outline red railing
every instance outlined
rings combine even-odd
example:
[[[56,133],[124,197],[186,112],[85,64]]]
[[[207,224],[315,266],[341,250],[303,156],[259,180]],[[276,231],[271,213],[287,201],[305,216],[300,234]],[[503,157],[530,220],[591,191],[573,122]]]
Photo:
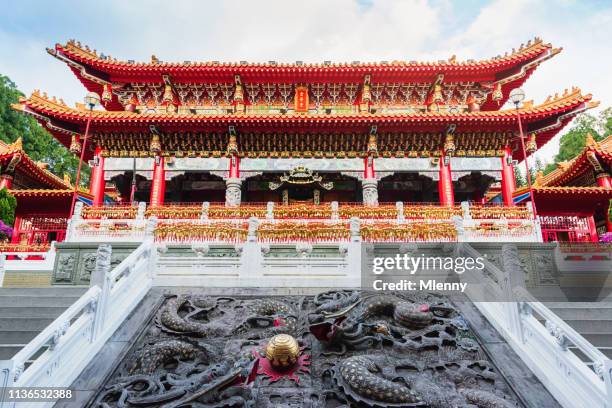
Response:
[[[53,241],[62,242],[65,238],[68,218],[62,217],[55,217],[40,214],[42,215],[34,215],[23,218],[19,218],[13,232],[12,244],[30,246],[47,246]]]
[[[546,215],[540,217],[540,223],[544,242],[590,242],[592,239],[590,226],[588,217],[568,215],[558,216],[552,216]]]

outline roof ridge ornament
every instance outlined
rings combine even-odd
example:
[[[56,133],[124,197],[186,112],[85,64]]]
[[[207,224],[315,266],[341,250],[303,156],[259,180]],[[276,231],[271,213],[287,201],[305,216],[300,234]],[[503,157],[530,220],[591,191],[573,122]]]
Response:
[[[585,147],[590,148],[598,148],[600,147],[599,143],[598,143],[590,132],[588,132],[585,139]]]

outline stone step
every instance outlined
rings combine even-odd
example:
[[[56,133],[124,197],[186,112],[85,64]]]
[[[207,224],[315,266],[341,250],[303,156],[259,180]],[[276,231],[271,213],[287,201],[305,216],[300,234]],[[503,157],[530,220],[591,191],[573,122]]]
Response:
[[[10,359],[26,345],[24,344],[21,345],[0,346],[0,360],[6,360]],[[43,353],[46,349],[46,347],[43,347],[36,352],[31,358],[31,361],[35,359]]]
[[[590,362],[590,359],[589,359],[578,349],[574,347],[569,347],[569,351],[570,350],[578,357],[583,361]],[[608,359],[612,359],[612,347],[598,347],[598,348]]]
[[[0,332],[12,330],[17,331],[36,331],[40,332],[56,319],[53,318],[27,318],[25,319],[20,317],[14,318],[16,317],[9,318],[0,316]]]
[[[593,333],[583,332],[579,333],[592,344],[597,347],[612,347],[612,333]]]
[[[570,302],[564,301],[566,302],[547,302],[543,303],[550,309],[568,308],[581,308],[585,309],[596,308],[605,308],[612,309],[612,302]]]
[[[0,308],[6,307],[7,308],[17,308],[40,307],[60,307],[67,308],[80,298],[76,296],[31,296],[22,295],[18,296],[0,296]]]
[[[22,349],[23,345],[18,345],[13,346],[0,346],[0,360],[8,360],[12,358],[18,351]]]
[[[9,296],[58,296],[79,297],[85,293],[88,289],[88,287],[80,286],[53,286],[55,287],[33,288],[0,288],[0,297]]]
[[[567,324],[575,330],[580,333],[591,333],[608,334],[612,333],[612,320],[607,320],[585,319],[576,320],[564,319]]]
[[[589,308],[585,307],[577,307],[567,306],[569,307],[554,308],[550,308],[556,315],[565,320],[580,320],[584,319],[589,320],[612,320],[612,308],[604,307],[593,307]]]
[[[26,344],[39,334],[41,332],[34,330],[8,330],[0,332],[0,346],[3,344]]]
[[[0,307],[0,317],[5,318],[21,318],[25,319],[32,318],[49,318],[54,319],[61,315],[66,309],[66,307]]]

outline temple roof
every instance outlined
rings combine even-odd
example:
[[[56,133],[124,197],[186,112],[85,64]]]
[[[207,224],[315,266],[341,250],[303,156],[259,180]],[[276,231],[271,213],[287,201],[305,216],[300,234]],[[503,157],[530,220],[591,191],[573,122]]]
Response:
[[[16,142],[9,144],[0,141],[0,167],[4,170],[14,159],[16,162],[14,172],[23,172],[29,177],[52,189],[71,189],[70,183],[54,174],[46,169],[46,163],[38,162],[33,161],[23,149],[21,137]]]
[[[553,187],[564,186],[570,181],[581,175],[587,170],[592,168],[592,164],[589,160],[590,156],[594,155],[609,165],[612,163],[612,134],[605,139],[599,142],[595,141],[593,137],[589,134],[586,139],[586,144],[582,151],[574,159],[564,162],[558,164],[556,169],[546,175],[539,174],[535,181],[534,186],[543,187]]]
[[[214,114],[170,113],[166,112],[152,113],[142,113],[126,111],[92,111],[92,130],[124,130],[128,126],[133,129],[149,132],[149,125],[159,125],[163,128],[180,127],[189,129],[201,127],[227,130],[227,125],[236,125],[239,132],[242,128],[256,127],[270,127],[278,130],[279,126],[301,127],[307,130],[317,126],[323,126],[335,128],[356,126],[367,127],[375,124],[381,126],[382,130],[394,128],[403,129],[409,124],[416,128],[427,128],[441,131],[450,124],[457,124],[457,132],[490,129],[502,131],[515,131],[517,127],[516,110],[511,110],[452,113],[428,112],[398,113],[371,113],[367,112],[330,114],[269,114],[247,113]],[[526,132],[536,134],[537,145],[541,146],[549,140],[577,114],[587,109],[597,106],[599,102],[593,102],[590,94],[583,95],[577,87],[570,91],[566,90],[563,94],[550,97],[542,104],[536,106],[530,101],[525,103],[519,110]],[[44,125],[65,145],[69,147],[72,133],[83,133],[90,112],[81,105],[71,109],[63,101],[35,92],[28,98],[22,98],[19,104],[14,104],[13,108],[35,116]],[[521,152],[517,151],[514,158],[521,159]]]
[[[605,162],[609,167],[612,163],[612,135],[598,142],[589,134],[586,139],[586,144],[582,151],[572,160],[560,163],[556,169],[546,175],[539,171],[533,184],[533,190],[537,206],[545,209],[566,210],[583,210],[606,206],[608,201],[612,198],[612,189],[598,186],[569,186],[571,182],[593,168],[593,159],[599,162]],[[515,190],[514,197],[521,200],[529,194],[528,185]]]
[[[351,82],[362,83],[365,75],[371,75],[372,83],[431,82],[438,74],[444,74],[444,82],[471,82],[500,84],[503,98],[493,104],[491,98],[483,105],[483,109],[497,109],[507,100],[510,90],[521,85],[541,62],[559,53],[561,49],[536,38],[516,50],[490,59],[458,61],[454,55],[445,60],[431,62],[397,61],[334,63],[279,63],[272,61],[265,63],[202,61],[164,62],[152,55],[150,62],[121,61],[93,50],[73,40],[47,49],[50,54],[68,64],[88,90],[102,94],[102,86],[108,84],[119,85],[132,82],[147,83],[163,83],[162,75],[170,75],[173,81],[181,83],[194,82],[234,82],[234,75],[240,75],[243,82],[286,82],[290,83],[309,82]],[[122,109],[115,95],[113,101],[106,105],[108,109]]]

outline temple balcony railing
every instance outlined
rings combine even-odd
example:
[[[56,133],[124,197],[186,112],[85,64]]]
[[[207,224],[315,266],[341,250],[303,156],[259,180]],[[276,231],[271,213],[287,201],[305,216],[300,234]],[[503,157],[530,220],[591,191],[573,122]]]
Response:
[[[156,255],[155,244],[150,240],[146,240],[139,247],[115,268],[111,270],[111,248],[107,245],[101,245],[98,249],[91,288],[11,359],[0,361],[0,408],[14,407],[15,402],[7,402],[6,396],[1,394],[9,387],[69,387],[86,366],[96,355],[111,336],[148,292],[152,285],[152,272],[155,266]],[[18,403],[21,406],[51,407],[55,402]]]
[[[244,242],[247,238],[250,220],[256,220],[257,240],[261,242],[335,242],[349,240],[351,223],[358,222],[359,235],[367,242],[494,242],[505,241],[528,242],[542,242],[538,221],[534,221],[530,207],[475,206],[465,202],[458,206],[446,207],[431,203],[406,204],[399,202],[392,204],[381,204],[374,207],[356,203],[333,203],[318,205],[277,205],[273,203],[248,203],[235,207],[228,207],[222,204],[204,202],[199,204],[169,205],[146,208],[144,203],[131,207],[117,206],[86,208],[78,207],[68,229],[68,241],[85,241],[96,242],[113,241],[138,242],[144,239],[147,219],[156,219],[157,223],[153,233],[158,242]]]
[[[461,275],[461,280],[467,283],[465,294],[508,343],[563,407],[574,408],[579,400],[581,407],[611,407],[612,395],[612,361],[604,354],[547,307],[536,299],[525,289],[524,272],[520,264],[517,248],[512,243],[502,246],[501,269],[485,259],[485,268],[478,273]],[[456,247],[455,256],[482,257],[481,253],[467,243]]]

